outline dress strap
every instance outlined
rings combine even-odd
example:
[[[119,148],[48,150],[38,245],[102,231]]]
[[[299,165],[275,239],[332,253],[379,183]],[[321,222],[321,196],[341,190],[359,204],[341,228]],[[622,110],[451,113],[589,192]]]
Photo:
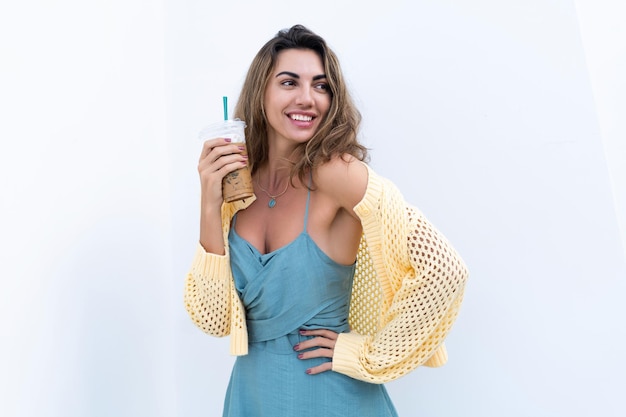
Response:
[[[308,218],[309,210],[309,206],[311,190],[312,178],[312,174],[310,171],[307,199],[306,203],[304,221],[304,231],[306,234],[307,230]]]

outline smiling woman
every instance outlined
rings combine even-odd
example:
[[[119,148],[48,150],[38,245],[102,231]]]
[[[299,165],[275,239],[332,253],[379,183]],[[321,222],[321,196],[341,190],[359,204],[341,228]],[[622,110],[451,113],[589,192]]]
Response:
[[[275,145],[295,141],[294,144],[305,143],[313,136],[327,114],[330,107],[331,98],[322,62],[317,53],[311,50],[287,49],[278,55],[274,70],[265,90],[264,106],[269,127],[268,132],[269,149],[276,149]]]
[[[214,336],[231,336],[231,353],[237,355],[224,403],[223,416],[261,416],[294,415],[306,409],[309,414],[330,416],[391,417],[397,414],[383,383],[400,377],[422,365],[443,366],[447,358],[443,342],[457,317],[468,273],[464,263],[446,239],[417,210],[406,202],[397,188],[366,165],[367,149],[356,140],[361,117],[348,94],[337,58],[320,37],[300,25],[280,32],[263,46],[251,64],[234,116],[246,121],[248,158],[239,147],[222,138],[205,141],[198,166],[202,192],[200,239],[185,288],[185,305],[193,321],[204,331]],[[249,163],[255,186],[255,198],[225,204],[221,190],[223,176]]]

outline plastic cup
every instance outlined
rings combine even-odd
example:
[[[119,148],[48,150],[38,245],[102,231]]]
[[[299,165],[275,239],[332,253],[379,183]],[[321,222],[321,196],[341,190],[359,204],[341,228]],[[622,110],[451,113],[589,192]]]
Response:
[[[249,198],[253,196],[253,186],[251,177],[248,165],[230,173],[225,176],[222,182],[222,193],[225,202],[232,202]],[[226,120],[214,123],[206,127],[200,132],[199,137],[201,141],[217,138],[230,138],[232,144],[238,145],[246,148],[245,139],[245,122],[236,118],[235,120]],[[243,153],[247,156],[247,148]]]

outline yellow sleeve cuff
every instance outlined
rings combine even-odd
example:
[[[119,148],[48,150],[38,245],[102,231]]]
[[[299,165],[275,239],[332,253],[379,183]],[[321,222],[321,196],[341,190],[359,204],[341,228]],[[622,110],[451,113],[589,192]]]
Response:
[[[343,333],[339,334],[334,349],[332,370],[359,380],[369,380],[370,378],[363,374],[359,360],[362,356],[361,352],[368,336],[364,336],[356,333],[351,332],[349,333]]]
[[[208,276],[219,277],[229,277],[230,272],[230,263],[229,258],[225,255],[218,255],[206,252],[202,245],[198,243],[192,263],[191,270],[196,276],[204,277]]]

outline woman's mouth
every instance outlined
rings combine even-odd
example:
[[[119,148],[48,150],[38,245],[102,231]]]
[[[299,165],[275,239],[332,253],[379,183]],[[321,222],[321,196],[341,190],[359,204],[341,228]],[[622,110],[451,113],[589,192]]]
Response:
[[[297,121],[309,122],[313,120],[313,117],[311,116],[299,114],[292,114],[288,116],[292,119],[292,120]]]

